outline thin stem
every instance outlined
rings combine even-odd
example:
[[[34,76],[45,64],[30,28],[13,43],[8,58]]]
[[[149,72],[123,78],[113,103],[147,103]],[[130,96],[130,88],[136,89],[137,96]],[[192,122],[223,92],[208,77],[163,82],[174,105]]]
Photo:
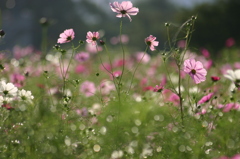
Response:
[[[128,94],[130,90],[132,86],[132,84],[134,82],[132,82],[135,75],[136,71],[137,70],[145,55],[149,47],[150,46],[147,46],[144,52],[144,54],[138,62],[136,67],[133,73],[130,84],[129,88],[127,92]]]
[[[184,125],[183,120],[184,116],[183,111],[183,101],[181,89],[181,72],[180,65],[178,65],[178,76],[179,74],[178,78],[179,76],[178,83],[178,94],[180,101],[180,107],[181,115],[182,125]]]
[[[120,101],[120,91],[121,85],[122,77],[124,73],[125,67],[125,52],[122,41],[122,21],[121,19],[120,26],[120,36],[119,34],[120,38],[120,42],[122,50],[122,54],[123,52],[122,57],[123,63],[122,68],[122,72],[118,82],[118,96]]]

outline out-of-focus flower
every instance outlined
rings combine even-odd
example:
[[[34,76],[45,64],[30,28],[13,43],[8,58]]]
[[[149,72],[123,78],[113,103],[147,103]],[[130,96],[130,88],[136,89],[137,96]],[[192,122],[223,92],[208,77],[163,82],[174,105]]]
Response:
[[[17,94],[18,88],[13,85],[15,84],[9,83],[4,82],[6,81],[1,81],[0,84],[0,93],[3,93],[3,96],[15,96]]]
[[[136,57],[137,62],[140,62],[145,64],[149,62],[151,58],[150,55],[143,52],[139,52],[135,54],[135,59]]]
[[[210,54],[208,50],[204,48],[202,49],[201,50],[202,55],[206,58],[209,58],[210,56]]]
[[[119,43],[120,41],[121,40],[123,44],[127,44],[129,41],[129,36],[125,34],[122,34],[120,38],[120,36],[116,37],[112,37],[110,40],[111,44],[115,45]]]
[[[156,85],[153,89],[154,92],[162,92],[162,91],[164,87],[160,85]]]
[[[149,46],[151,51],[157,50],[155,48],[155,46],[158,46],[159,42],[154,40],[157,40],[155,39],[157,38],[152,35],[148,36],[150,37],[145,38],[145,43]]]
[[[97,47],[89,43],[86,43],[86,50],[87,52],[95,54],[103,50],[101,46],[99,46]]]
[[[85,52],[79,52],[81,53],[77,53],[75,56],[75,59],[79,62],[83,62],[87,61],[90,57],[89,53]]]
[[[116,151],[118,150],[116,150],[112,152],[111,157],[113,159],[117,159],[122,157],[124,153],[123,152],[122,150]]]
[[[119,71],[114,71],[113,74],[114,77],[117,78],[121,76],[122,75],[122,71],[117,70]]]
[[[21,100],[26,101],[30,101],[35,98],[33,96],[31,92],[32,91],[27,91],[23,89],[22,90],[18,90],[18,96]]]
[[[89,73],[88,68],[83,65],[79,64],[81,65],[77,65],[75,69],[75,72],[78,73],[85,73],[85,74]]]
[[[14,99],[10,97],[6,97],[0,96],[0,106],[7,107],[7,104],[10,104],[13,100]]]
[[[110,7],[112,10],[112,11],[117,13],[116,17],[120,18],[122,17],[126,17],[126,15],[129,19],[131,23],[132,19],[131,19],[130,15],[137,15],[137,14],[139,11],[139,9],[135,7],[134,8],[132,2],[128,1],[124,1],[120,3],[118,2],[116,2],[110,3]]]
[[[240,104],[238,103],[230,103],[226,104],[223,108],[223,112],[228,112],[232,109],[238,110],[240,108]]]
[[[74,29],[68,29],[66,30],[62,33],[61,33],[59,38],[57,42],[58,43],[62,44],[63,43],[67,43],[73,40],[75,36],[75,34],[73,30]]]
[[[101,82],[100,86],[100,90],[101,94],[106,95],[107,95],[113,90],[115,90],[115,86],[113,82],[108,80],[103,80],[105,81]]]
[[[225,75],[223,76],[225,77],[232,81],[238,89],[239,86],[240,88],[240,69],[238,69],[234,71],[232,70],[227,70]]]
[[[221,78],[217,76],[211,76],[212,81],[215,82],[219,81]]]
[[[97,41],[100,37],[100,36],[99,32],[89,32],[91,31],[87,32],[86,39],[87,37],[86,41],[87,43],[91,43],[93,45],[97,45]]]
[[[15,73],[10,76],[10,81],[17,87],[22,87],[23,85],[24,79],[25,81],[25,76],[24,76],[20,74]]]
[[[186,41],[185,40],[181,40],[177,42],[177,46],[180,48],[185,48],[186,46]]]
[[[22,48],[21,47],[16,45],[16,46],[13,47],[13,55],[15,59],[19,60],[19,59],[27,56],[33,53],[34,50],[33,47],[30,46]]]
[[[96,88],[94,83],[89,81],[86,81],[82,83],[80,87],[80,92],[81,92],[87,97],[93,96],[96,91]]]
[[[213,97],[214,93],[211,93],[207,94],[207,95],[202,97],[198,102],[199,105],[207,102]]]
[[[202,82],[206,80],[207,71],[204,69],[202,63],[200,61],[196,61],[193,59],[188,59],[184,61],[184,72],[188,73],[194,81],[197,84]]]
[[[232,47],[235,43],[235,42],[234,38],[228,38],[225,43],[225,46],[228,47]]]

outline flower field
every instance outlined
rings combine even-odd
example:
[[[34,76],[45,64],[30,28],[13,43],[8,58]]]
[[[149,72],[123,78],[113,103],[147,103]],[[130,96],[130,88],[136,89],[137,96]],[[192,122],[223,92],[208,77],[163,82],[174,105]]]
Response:
[[[167,159],[240,159],[240,50],[233,38],[226,39],[226,47],[220,51],[218,57],[213,56],[211,52],[205,48],[191,49],[191,38],[194,34],[194,24],[198,17],[192,16],[174,33],[174,37],[169,36],[164,50],[158,50],[159,41],[157,36],[150,35],[144,39],[141,45],[145,45],[147,49],[132,52],[127,43],[131,35],[124,35],[124,24],[121,18],[128,18],[130,23],[134,23],[134,18],[142,10],[132,5],[130,1],[110,3],[109,7],[119,20],[119,37],[116,37],[114,42],[106,39],[102,36],[100,31],[90,31],[76,45],[74,28],[67,29],[60,33],[53,49],[46,54],[31,47],[21,47],[16,45],[13,49],[13,56],[9,58],[6,52],[1,51],[0,58],[0,68],[1,72],[0,85],[0,158],[15,159],[53,159],[57,158],[90,159],[136,159],[140,158]],[[169,34],[170,23],[165,23],[166,33]],[[4,40],[5,33],[2,29],[0,32],[1,40]],[[116,43],[117,47],[110,44]]]

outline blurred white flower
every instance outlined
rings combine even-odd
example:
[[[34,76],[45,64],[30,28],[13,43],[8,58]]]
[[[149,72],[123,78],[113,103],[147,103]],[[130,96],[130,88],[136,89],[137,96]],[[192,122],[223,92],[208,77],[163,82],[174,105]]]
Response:
[[[238,69],[234,71],[232,70],[227,70],[225,75],[223,76],[229,79],[233,82],[240,82],[239,79],[240,81],[240,69]]]
[[[123,151],[121,150],[118,151],[116,150],[112,152],[111,157],[113,159],[121,158],[123,155]]]
[[[4,93],[1,95],[6,96],[16,96],[18,89],[18,88],[13,85],[15,84],[9,83],[4,82],[6,81],[1,81],[0,84],[0,93]]]
[[[23,89],[18,91],[18,96],[21,100],[25,101],[29,101],[35,98],[33,97],[31,91],[27,91]]]

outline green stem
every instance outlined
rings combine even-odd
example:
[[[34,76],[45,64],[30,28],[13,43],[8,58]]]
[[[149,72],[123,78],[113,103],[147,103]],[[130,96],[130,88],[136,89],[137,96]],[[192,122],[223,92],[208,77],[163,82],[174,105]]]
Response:
[[[129,88],[127,92],[127,94],[128,94],[132,86],[134,75],[135,77],[136,70],[137,70],[139,66],[142,61],[142,60],[144,57],[148,49],[148,46],[147,46],[144,52],[144,54],[141,58],[140,61],[138,61],[136,68],[134,70],[131,80]]]

